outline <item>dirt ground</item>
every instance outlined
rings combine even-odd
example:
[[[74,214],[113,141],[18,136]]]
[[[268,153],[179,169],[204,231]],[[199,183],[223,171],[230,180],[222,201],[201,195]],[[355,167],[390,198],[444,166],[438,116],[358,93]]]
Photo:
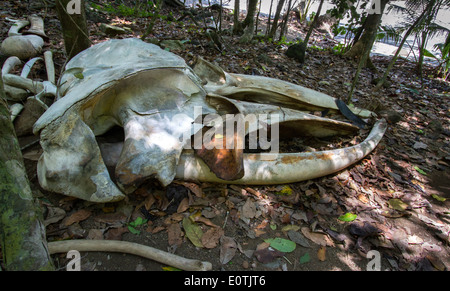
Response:
[[[377,93],[371,93],[375,72],[364,69],[352,103],[373,110],[390,121],[386,134],[376,149],[360,162],[336,174],[304,182],[270,186],[222,185],[176,181],[164,189],[150,180],[123,201],[114,203],[96,204],[44,191],[38,184],[36,170],[37,160],[42,152],[36,136],[19,136],[30,183],[43,209],[48,241],[71,239],[113,239],[134,242],[171,252],[183,257],[211,262],[214,270],[246,271],[251,270],[320,270],[362,270],[377,268],[381,270],[449,270],[450,264],[450,160],[449,83],[433,77],[433,68],[425,68],[423,92],[412,62],[400,59],[391,75],[390,86]],[[220,53],[194,24],[158,21],[152,38],[185,40],[183,49],[174,51],[191,63],[196,54],[216,63],[228,72],[264,75],[288,81],[317,90],[338,98],[345,98],[357,64],[332,52],[334,41],[317,32],[313,35],[306,63],[302,66],[284,55],[288,45],[257,41],[247,45],[240,44],[237,37],[224,33],[225,49]],[[148,270],[172,270],[164,265],[141,257],[121,253],[81,252],[81,270]],[[3,17],[19,18],[35,12],[45,17],[46,32],[50,39],[45,48],[53,51],[58,73],[65,62],[62,37],[55,13],[50,9],[30,7],[16,0],[4,5]],[[91,39],[96,43],[111,37],[99,30],[101,21],[129,28],[131,32],[116,38],[135,37],[142,35],[147,19],[124,17],[93,11],[88,14]],[[361,140],[350,137],[331,140],[305,140],[300,138],[289,142],[284,146],[293,150],[313,147],[318,149],[345,146]],[[295,242],[295,249],[281,252],[271,248],[266,240],[277,238]],[[203,234],[202,246],[194,246],[185,218]],[[306,29],[292,18],[291,38],[304,36]],[[57,270],[65,270],[69,261],[63,253],[53,256]],[[372,60],[379,72],[383,72],[389,61],[388,57],[373,56]],[[33,73],[35,78],[44,78],[45,73],[42,68]],[[1,31],[2,38],[7,34],[5,25]],[[363,137],[368,131],[361,131]]]

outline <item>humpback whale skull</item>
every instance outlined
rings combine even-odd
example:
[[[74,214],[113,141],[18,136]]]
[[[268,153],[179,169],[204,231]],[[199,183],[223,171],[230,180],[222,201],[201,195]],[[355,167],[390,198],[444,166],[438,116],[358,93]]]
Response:
[[[256,132],[260,134],[301,135],[323,137],[358,133],[358,128],[348,123],[311,115],[307,111],[328,109],[337,112],[336,99],[325,94],[287,82],[271,78],[228,73],[216,66],[198,58],[192,69],[179,56],[137,39],[107,40],[82,52],[68,62],[58,84],[57,100],[40,118],[35,124],[33,130],[35,134],[40,134],[40,142],[44,151],[38,162],[38,178],[42,187],[47,190],[96,202],[107,202],[120,200],[150,178],[156,179],[164,186],[170,184],[173,179],[256,185],[290,183],[320,177],[340,170],[358,161],[374,149],[382,137],[386,128],[385,120],[377,120],[366,140],[354,146],[326,151],[294,153],[279,153],[273,150],[257,153],[244,153],[241,148],[226,149],[216,146],[226,144],[223,140],[229,141],[230,134],[220,131],[231,116],[271,116],[266,119],[246,120],[243,124],[244,137],[231,133],[231,140],[237,143]],[[119,144],[100,143],[96,137],[104,135],[115,126],[123,127],[124,141]],[[372,113],[366,110],[353,108],[354,113],[363,117],[370,117]],[[215,130],[208,141],[203,138],[211,129]],[[115,167],[114,173],[110,173],[107,166]],[[200,143],[196,143],[196,136],[200,136]],[[117,152],[106,150],[113,147]]]

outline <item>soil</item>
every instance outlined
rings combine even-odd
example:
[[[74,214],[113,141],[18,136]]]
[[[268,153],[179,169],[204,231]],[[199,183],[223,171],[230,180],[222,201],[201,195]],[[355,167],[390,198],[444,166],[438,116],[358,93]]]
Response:
[[[422,92],[420,79],[415,72],[415,64],[400,58],[391,74],[390,86],[374,94],[372,81],[377,73],[365,68],[351,103],[380,113],[401,116],[391,121],[383,139],[375,150],[360,162],[336,174],[304,182],[270,186],[221,185],[175,181],[165,189],[151,180],[119,203],[96,204],[48,192],[41,188],[37,180],[36,166],[41,150],[36,136],[19,137],[30,182],[34,192],[39,199],[47,224],[47,240],[78,239],[116,239],[135,242],[186,257],[211,262],[214,270],[365,270],[373,267],[372,251],[380,252],[380,270],[448,270],[450,266],[450,185],[449,168],[450,160],[449,83],[435,77],[435,68],[425,67]],[[263,41],[241,44],[238,37],[226,32],[222,34],[224,49],[220,52],[200,28],[186,18],[183,23],[158,20],[149,38],[185,40],[183,49],[173,51],[191,64],[197,55],[216,63],[228,72],[263,75],[291,82],[323,92],[344,100],[358,64],[333,52],[334,40],[316,31],[311,38],[304,66],[284,56],[288,44]],[[2,17],[21,18],[33,13],[44,16],[46,32],[50,39],[45,48],[53,50],[56,71],[60,73],[65,62],[64,44],[55,12],[50,8],[29,5],[18,1],[2,1]],[[120,253],[82,252],[81,270],[164,270],[167,266],[141,257]],[[112,37],[98,29],[102,21],[131,29],[116,38],[139,37],[145,30],[149,19],[103,12],[93,9],[88,14],[89,33],[94,44]],[[204,233],[215,228],[222,228],[223,235],[237,244],[228,248],[217,236],[211,238],[209,247],[195,247],[182,223],[187,217]],[[361,139],[351,137],[334,140],[316,140],[305,146],[300,138],[287,143],[286,148],[304,149],[312,147],[317,149],[337,147],[354,143]],[[293,241],[293,232],[297,237],[295,249],[275,254],[264,240],[278,238]],[[304,36],[308,28],[292,17],[287,40],[293,40]],[[390,57],[373,56],[372,61],[380,73],[387,67]],[[52,255],[57,270],[65,270],[68,262],[65,254]],[[45,69],[37,67],[32,78],[45,80]],[[226,15],[223,28],[229,28],[232,16]],[[132,226],[139,216],[145,223]],[[6,36],[7,26],[1,28],[2,39]],[[173,10],[174,18],[181,17],[180,12]],[[160,14],[168,15],[167,9]],[[361,131],[363,137],[368,131]]]

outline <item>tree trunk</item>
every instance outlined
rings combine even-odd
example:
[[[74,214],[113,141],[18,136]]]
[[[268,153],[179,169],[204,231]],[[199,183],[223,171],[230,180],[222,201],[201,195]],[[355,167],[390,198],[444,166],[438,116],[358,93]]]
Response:
[[[359,57],[358,67],[354,77],[350,91],[346,101],[347,105],[350,102],[355,88],[359,78],[359,75],[362,69],[366,64],[369,59],[371,65],[370,58],[370,52],[372,48],[374,42],[376,38],[378,26],[380,24],[384,9],[386,5],[389,0],[381,0],[380,14],[376,14],[378,13],[370,14],[367,20],[366,27],[361,37],[355,44],[352,48],[346,55],[348,54],[352,55],[351,51],[353,50],[353,53],[358,53],[353,56]],[[371,18],[369,21],[369,17]]]
[[[70,4],[68,8],[68,5],[72,0],[56,0],[56,8],[60,22],[61,22],[62,30],[67,58],[69,60],[80,52],[90,47],[91,43],[88,32],[86,19],[85,8],[84,0],[79,0],[79,4],[78,11],[67,11],[70,10]]]
[[[48,252],[45,234],[45,228],[42,222],[42,216],[40,208],[33,198],[27,177],[25,168],[22,156],[10,117],[10,113],[6,104],[2,78],[0,73],[0,215],[0,238],[4,264],[7,270],[53,270],[54,268]]]
[[[243,27],[244,29],[249,26],[253,26],[254,24],[254,20],[257,9],[258,0],[249,0],[249,1],[246,18],[244,19],[243,23]]]
[[[280,32],[279,41],[281,41],[287,32],[288,23],[289,19],[289,17],[291,10],[292,0],[289,0],[288,5],[288,7],[284,18],[282,23]]]
[[[238,42],[243,43],[249,43],[252,39],[254,34],[255,24],[255,15],[256,13],[258,0],[249,0],[249,3],[246,17],[243,23],[244,33]]]
[[[272,24],[268,37],[270,39],[274,39],[278,25],[278,21],[280,17],[281,11],[284,5],[285,1],[286,0],[279,0],[274,18]]]
[[[367,51],[371,52],[370,51],[373,45],[383,13],[385,7],[389,0],[380,0],[380,13],[373,13],[368,16],[365,21],[364,26],[364,30],[360,38],[356,41],[352,47],[345,55],[346,57],[355,58],[359,61],[361,57],[365,55]],[[369,66],[374,67],[372,66],[369,58]],[[366,59],[363,65],[365,66],[367,59]]]
[[[240,10],[240,1],[235,1],[234,9],[233,22],[233,33],[234,35],[238,35],[242,34],[243,28],[242,29],[242,24],[239,20]]]

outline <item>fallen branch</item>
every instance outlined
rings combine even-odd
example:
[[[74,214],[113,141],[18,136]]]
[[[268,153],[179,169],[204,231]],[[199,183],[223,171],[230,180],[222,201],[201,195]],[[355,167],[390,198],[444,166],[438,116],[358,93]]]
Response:
[[[212,266],[210,262],[188,259],[147,246],[131,242],[110,240],[68,240],[64,241],[48,242],[49,254],[62,253],[66,253],[71,250],[84,251],[118,252],[131,254],[140,256],[165,264],[187,271],[204,271],[211,270]]]

